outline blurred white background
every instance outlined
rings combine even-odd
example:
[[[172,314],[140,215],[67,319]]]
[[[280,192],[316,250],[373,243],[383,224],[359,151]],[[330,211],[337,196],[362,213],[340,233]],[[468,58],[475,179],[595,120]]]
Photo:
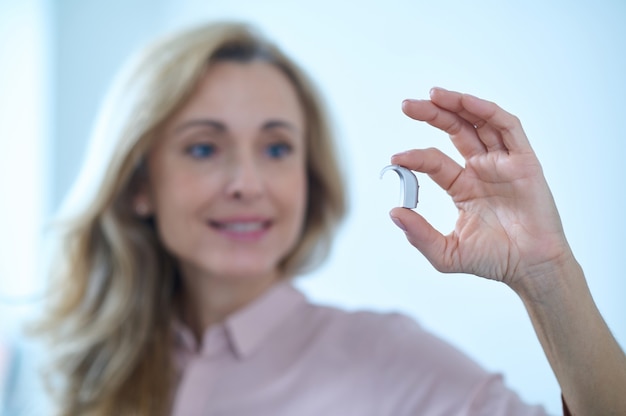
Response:
[[[504,285],[469,276],[438,274],[408,243],[386,214],[398,201],[398,179],[392,174],[379,181],[378,174],[393,153],[410,148],[436,146],[458,158],[446,135],[406,118],[399,110],[402,98],[425,98],[432,85],[469,92],[494,101],[521,118],[552,187],[571,244],[586,272],[594,299],[621,345],[626,345],[626,285],[623,275],[626,202],[623,196],[626,105],[626,4],[621,0],[538,1],[424,1],[398,0],[347,2],[320,0],[312,2],[233,0],[115,0],[96,2],[76,0],[0,0],[0,305],[0,339],[10,346],[24,344],[18,325],[35,309],[43,277],[40,269],[41,243],[45,224],[75,179],[98,107],[114,75],[130,54],[158,34],[201,21],[226,18],[253,22],[309,71],[326,97],[334,117],[350,185],[351,214],[340,233],[331,260],[316,273],[302,278],[299,284],[313,299],[347,308],[402,311],[467,352],[488,369],[504,373],[507,382],[529,402],[543,404],[551,413],[560,413],[560,392],[521,303]],[[420,212],[445,233],[453,229],[456,211],[444,193],[424,177],[420,177]],[[13,374],[5,388],[15,400],[21,379]]]

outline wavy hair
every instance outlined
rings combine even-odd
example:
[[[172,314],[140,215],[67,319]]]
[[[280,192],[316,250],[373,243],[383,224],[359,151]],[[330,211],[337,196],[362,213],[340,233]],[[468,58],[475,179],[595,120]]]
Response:
[[[61,212],[56,260],[51,282],[50,301],[36,329],[53,344],[54,357],[50,380],[64,415],[159,415],[169,413],[174,383],[171,321],[175,307],[174,296],[179,279],[176,261],[164,248],[157,235],[153,222],[135,214],[133,201],[146,172],[143,162],[164,123],[187,101],[212,62],[223,60],[251,61],[262,60],[278,68],[294,85],[306,117],[306,164],[308,183],[307,215],[301,236],[295,247],[279,265],[286,278],[311,270],[324,259],[329,250],[333,233],[345,213],[344,190],[328,119],[317,91],[301,69],[274,45],[246,24],[223,22],[203,25],[161,39],[144,50],[121,75],[108,97],[98,120],[83,169]]]

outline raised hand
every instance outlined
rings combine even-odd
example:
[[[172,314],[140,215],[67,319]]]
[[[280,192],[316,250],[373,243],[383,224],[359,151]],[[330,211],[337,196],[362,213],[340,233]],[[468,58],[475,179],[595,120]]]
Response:
[[[404,230],[409,241],[424,254],[437,269],[444,272],[466,272],[505,282],[517,292],[526,307],[541,344],[560,384],[565,401],[573,414],[626,414],[626,397],[623,393],[626,382],[626,355],[611,334],[593,300],[583,272],[573,255],[565,238],[558,212],[537,158],[530,145],[518,119],[493,103],[468,95],[436,88],[431,91],[430,100],[408,100],[403,103],[403,111],[411,118],[425,122],[448,133],[454,144],[465,160],[465,165],[461,166],[437,149],[412,150],[393,156],[391,162],[427,174],[450,195],[460,213],[454,230],[445,236],[435,229],[418,213],[404,208],[394,208],[389,215]]]
[[[460,214],[454,230],[445,236],[435,229],[419,213],[396,207],[391,213],[392,219],[405,230],[408,240],[441,272],[465,272],[505,282],[515,289],[531,280],[547,276],[550,269],[573,259],[562,229],[558,213],[538,160],[530,145],[518,119],[493,103],[465,94],[433,88],[429,100],[405,100],[402,110],[411,118],[425,122],[448,133],[452,141],[465,160],[465,166],[461,166],[442,152],[433,148],[407,151],[393,156],[391,162],[428,175],[450,195]]]

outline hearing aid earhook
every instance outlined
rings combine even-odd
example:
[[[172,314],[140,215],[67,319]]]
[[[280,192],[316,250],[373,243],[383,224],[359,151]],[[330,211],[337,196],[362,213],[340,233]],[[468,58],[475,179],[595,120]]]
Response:
[[[399,165],[389,165],[382,169],[380,176],[381,179],[388,170],[395,170],[399,177],[401,182],[401,190],[402,206],[409,209],[416,208],[418,201],[419,184],[415,174],[410,170]]]

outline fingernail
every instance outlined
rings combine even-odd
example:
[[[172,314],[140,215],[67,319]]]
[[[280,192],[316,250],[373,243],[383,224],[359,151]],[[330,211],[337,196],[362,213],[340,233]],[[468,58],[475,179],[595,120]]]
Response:
[[[434,87],[429,90],[429,96],[431,96],[431,97],[439,90],[440,90],[442,89],[438,87]]]
[[[406,231],[406,228],[402,222],[401,223],[400,219],[394,216],[391,216],[391,218],[394,224],[403,231],[407,232]]]
[[[409,150],[407,150],[400,152],[396,153],[391,156],[392,159],[396,157],[402,156],[410,152]]]
[[[401,108],[406,111],[407,107],[420,101],[421,100],[413,99],[405,99],[402,101]]]

